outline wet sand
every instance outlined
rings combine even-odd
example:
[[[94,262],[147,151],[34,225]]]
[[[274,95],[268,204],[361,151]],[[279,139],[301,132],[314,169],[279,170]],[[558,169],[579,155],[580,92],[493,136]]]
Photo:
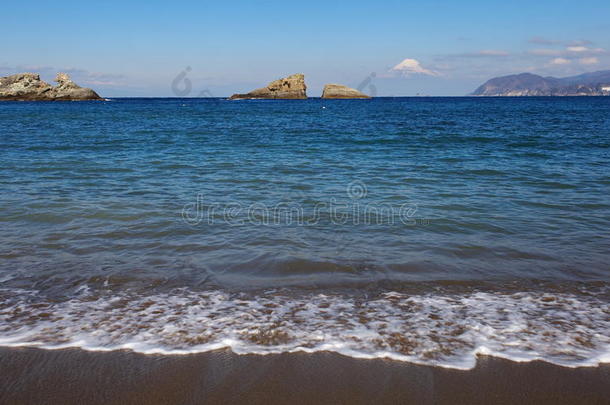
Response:
[[[371,404],[610,404],[610,364],[592,368],[565,368],[542,362],[519,363],[490,357],[480,357],[476,369],[465,371],[411,364],[387,360],[361,360],[324,352],[312,354],[246,355],[241,356],[225,351],[179,356],[145,355],[126,351],[104,352],[89,352],[77,349],[45,350],[30,348],[0,348],[0,404],[191,404],[212,403],[235,404]]]

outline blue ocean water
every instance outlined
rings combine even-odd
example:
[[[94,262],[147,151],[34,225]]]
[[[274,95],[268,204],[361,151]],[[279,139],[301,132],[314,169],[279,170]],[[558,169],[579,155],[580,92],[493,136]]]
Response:
[[[7,345],[77,346],[96,349],[125,348],[144,351],[187,352],[229,347],[238,352],[260,352],[330,350],[361,357],[383,357],[468,368],[477,352],[521,359],[541,358],[561,364],[593,365],[610,360],[609,264],[610,236],[610,97],[567,98],[379,98],[368,100],[229,101],[222,99],[114,99],[106,102],[0,103],[0,343]]]

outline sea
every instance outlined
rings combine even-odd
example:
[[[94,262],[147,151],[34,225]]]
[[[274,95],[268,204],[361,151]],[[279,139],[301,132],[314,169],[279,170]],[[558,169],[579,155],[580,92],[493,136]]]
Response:
[[[481,354],[524,362],[540,360],[567,367],[596,366],[610,361],[610,97],[505,98],[443,97],[381,98],[366,100],[229,100],[218,98],[115,99],[99,102],[2,102],[0,110],[0,347],[77,348],[89,351],[127,350],[171,356],[227,349],[239,354],[332,352],[356,358],[376,358],[459,369],[472,369]]]

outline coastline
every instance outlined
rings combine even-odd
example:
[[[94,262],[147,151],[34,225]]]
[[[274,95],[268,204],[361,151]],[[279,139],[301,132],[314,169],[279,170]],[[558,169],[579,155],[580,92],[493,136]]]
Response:
[[[145,404],[244,403],[280,404],[289,402],[296,404],[323,403],[370,403],[503,404],[513,403],[530,404],[604,404],[610,396],[610,363],[595,367],[567,368],[540,361],[520,363],[493,357],[479,356],[476,367],[470,371],[419,365],[383,359],[369,360],[356,359],[329,352],[258,355],[238,355],[226,350],[188,355],[146,355],[129,351],[93,352],[77,349],[48,350],[28,347],[14,348],[1,347],[0,352],[0,402],[15,404],[27,403],[98,404],[139,403]]]

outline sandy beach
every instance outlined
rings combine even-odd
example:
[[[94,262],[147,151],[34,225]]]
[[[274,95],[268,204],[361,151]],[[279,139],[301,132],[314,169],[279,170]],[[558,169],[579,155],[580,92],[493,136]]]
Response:
[[[480,357],[476,368],[465,371],[384,360],[360,360],[330,353],[265,355],[236,355],[228,351],[179,356],[143,355],[127,351],[91,352],[75,349],[45,350],[30,348],[0,349],[0,404],[199,404],[203,403],[246,404],[425,404],[607,404],[610,397],[610,365],[587,368],[565,368],[542,362],[519,363],[490,357]]]

